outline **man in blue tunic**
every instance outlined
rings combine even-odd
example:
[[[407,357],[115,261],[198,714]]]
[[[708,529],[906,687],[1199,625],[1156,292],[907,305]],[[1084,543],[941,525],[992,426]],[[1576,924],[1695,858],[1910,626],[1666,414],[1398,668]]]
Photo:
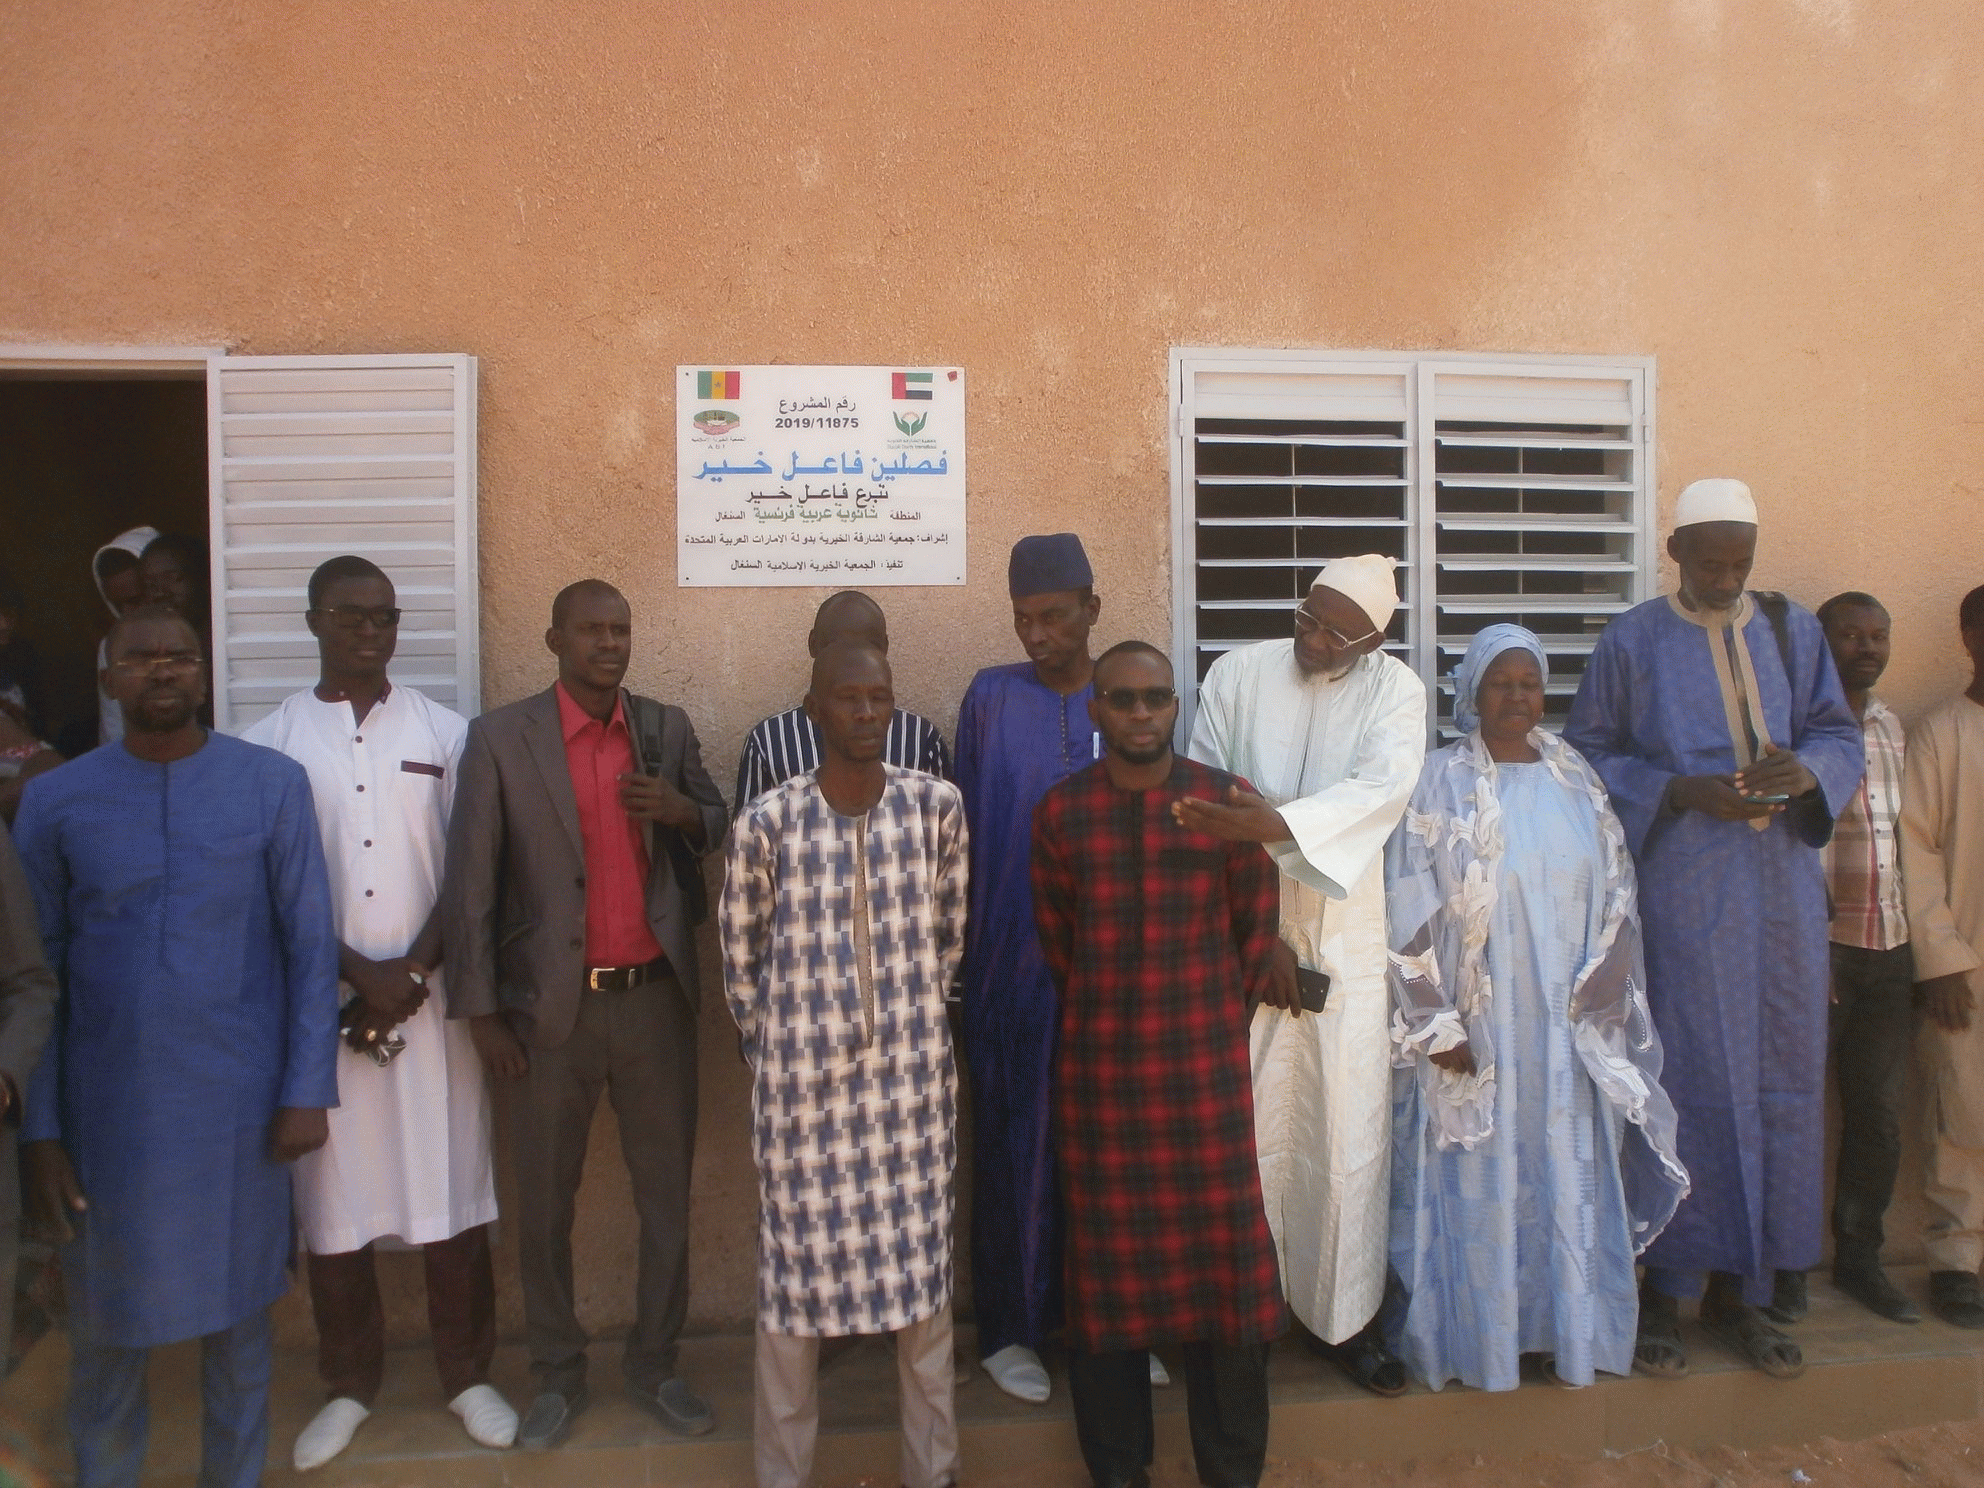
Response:
[[[1694,1186],[1665,1231],[1646,1252],[1636,1367],[1664,1377],[1685,1373],[1675,1300],[1702,1295],[1702,1325],[1765,1373],[1787,1378],[1803,1371],[1802,1352],[1764,1316],[1790,1322],[1803,1313],[1803,1270],[1819,1260],[1823,1229],[1824,1084],[1827,1040],[1828,910],[1819,853],[1864,771],[1861,739],[1816,618],[1779,595],[1745,593],[1758,535],[1755,502],[1739,480],[1700,480],[1682,491],[1668,551],[1680,570],[1679,590],[1618,615],[1599,638],[1564,733],[1600,774],[1624,828],[1638,868],[1651,1012],[1667,1049],[1666,1086],[1679,1112],[1679,1153]]]
[[[188,622],[168,610],[147,607],[119,619],[106,643],[105,686],[124,711],[126,737],[32,782],[15,834],[63,996],[54,1031],[28,1091],[22,1135],[30,1199],[42,1224],[60,1236],[71,1314],[70,1427],[80,1488],[137,1484],[146,1443],[145,1369],[153,1346],[199,1337],[204,1404],[202,1485],[243,1488],[258,1481],[267,1449],[271,1303],[286,1290],[292,1236],[289,1162],[326,1141],[326,1108],[336,1104],[337,943],[315,813],[304,768],[276,752],[203,730],[196,717],[208,691],[198,638]]]
[[[962,1038],[970,1076],[974,1118],[972,1268],[980,1357],[996,1385],[1023,1401],[1045,1402],[1051,1387],[1037,1349],[1060,1320],[1062,1259],[1058,1187],[1049,1142],[1050,1070],[1058,1003],[1037,936],[1029,876],[1033,810],[1050,786],[1101,758],[1101,740],[1089,716],[1093,667],[1088,638],[1101,608],[1089,562],[1077,534],[1024,537],[1012,550],[1008,573],[1015,629],[1028,661],[983,669],[974,677],[960,707],[956,763],[970,834],[970,911],[965,948]]]

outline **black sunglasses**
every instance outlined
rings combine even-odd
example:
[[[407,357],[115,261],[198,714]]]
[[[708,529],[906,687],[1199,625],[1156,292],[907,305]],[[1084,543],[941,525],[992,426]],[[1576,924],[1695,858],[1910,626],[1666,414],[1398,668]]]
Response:
[[[1175,689],[1168,686],[1156,686],[1139,689],[1124,688],[1109,689],[1100,695],[1105,704],[1115,711],[1130,712],[1139,700],[1152,712],[1160,711],[1174,702],[1178,696]]]

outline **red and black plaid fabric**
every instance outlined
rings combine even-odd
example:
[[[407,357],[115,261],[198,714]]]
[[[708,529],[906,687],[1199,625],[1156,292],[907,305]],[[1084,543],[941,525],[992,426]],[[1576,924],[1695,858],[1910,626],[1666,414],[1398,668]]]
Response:
[[[1248,1037],[1249,998],[1264,989],[1278,928],[1279,877],[1263,848],[1188,832],[1171,817],[1171,803],[1183,794],[1221,800],[1236,778],[1178,756],[1165,789],[1120,791],[1099,763],[1051,788],[1035,812],[1031,878],[1041,942],[1061,999],[1054,1091],[1055,1140],[1066,1204],[1066,1319],[1070,1344],[1086,1352],[1132,1349],[1175,1340],[1245,1345],[1280,1333],[1286,1319],[1275,1251],[1262,1200],[1256,1153]]]

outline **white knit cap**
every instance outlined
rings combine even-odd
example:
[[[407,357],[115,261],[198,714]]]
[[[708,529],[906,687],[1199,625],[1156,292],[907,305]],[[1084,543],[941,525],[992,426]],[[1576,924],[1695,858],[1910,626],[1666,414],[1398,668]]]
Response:
[[[1398,601],[1395,578],[1395,560],[1379,553],[1333,559],[1324,566],[1312,584],[1312,588],[1327,587],[1349,598],[1363,610],[1375,630],[1383,631],[1391,623]]]
[[[1711,522],[1731,522],[1758,525],[1757,506],[1747,483],[1731,478],[1706,478],[1689,483],[1679,494],[1673,526],[1679,528]]]

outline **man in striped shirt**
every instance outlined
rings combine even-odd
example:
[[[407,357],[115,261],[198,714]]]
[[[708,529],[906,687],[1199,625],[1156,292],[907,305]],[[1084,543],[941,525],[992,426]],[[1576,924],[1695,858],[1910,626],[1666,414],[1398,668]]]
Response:
[[[801,706],[762,720],[747,735],[739,763],[735,808],[740,815],[752,800],[798,775],[818,768],[823,758],[820,731]],[[808,639],[809,654],[815,658],[838,641],[873,646],[886,656],[888,649],[887,620],[874,599],[859,591],[841,591],[821,603]],[[938,728],[922,716],[896,708],[888,722],[883,757],[887,763],[950,779],[950,759]]]
[[[1831,1044],[1843,1118],[1832,1212],[1834,1285],[1876,1313],[1899,1322],[1918,1322],[1921,1312],[1882,1269],[1883,1219],[1897,1179],[1905,1070],[1913,1032],[1912,1003],[1913,967],[1898,855],[1904,740],[1901,722],[1871,691],[1890,659],[1890,618],[1881,603],[1863,592],[1843,592],[1817,610],[1849,704],[1862,726],[1867,771],[1860,787],[1841,812],[1823,856],[1833,907],[1830,929],[1832,979]]]

